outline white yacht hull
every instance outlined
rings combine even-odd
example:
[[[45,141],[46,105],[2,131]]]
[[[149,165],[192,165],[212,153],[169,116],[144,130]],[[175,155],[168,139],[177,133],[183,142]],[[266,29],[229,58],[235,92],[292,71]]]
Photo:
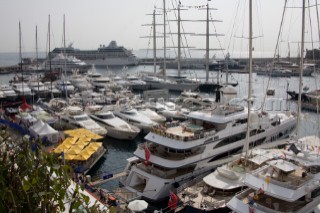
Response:
[[[204,153],[200,153],[184,159],[174,160],[161,157],[151,153],[150,161],[157,162],[161,165],[166,165],[169,170],[163,171],[146,165],[141,161],[127,166],[125,171],[128,175],[122,178],[120,181],[127,189],[149,200],[156,202],[168,198],[170,190],[173,191],[178,187],[187,182],[213,171],[218,166],[236,159],[238,155],[231,155],[220,158],[219,155],[228,151],[237,149],[242,150],[245,139],[233,143],[229,146],[215,147],[221,140],[217,140],[210,142],[206,145],[206,150],[211,150]],[[272,137],[278,137],[278,139],[288,137],[295,126],[295,119],[292,120],[276,128],[269,129],[262,133],[254,136],[250,138],[250,142],[262,140],[264,141],[255,147],[272,146],[274,142],[274,146],[279,145]],[[166,139],[165,137],[150,133],[146,138],[151,137],[164,143],[168,140],[173,140],[171,139]],[[141,159],[145,159],[145,150],[142,148],[138,148],[134,154]],[[198,139],[199,143],[203,143],[211,139],[206,138]],[[286,132],[280,136],[279,137],[279,132]],[[193,170],[189,169],[194,166]],[[217,158],[217,160],[211,160]],[[186,172],[183,168],[187,170]]]

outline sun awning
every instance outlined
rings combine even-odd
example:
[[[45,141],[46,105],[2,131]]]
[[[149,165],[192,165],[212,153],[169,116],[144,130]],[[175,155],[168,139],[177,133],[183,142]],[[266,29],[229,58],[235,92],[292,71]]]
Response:
[[[282,159],[277,159],[279,160],[273,160],[268,162],[266,162],[270,165],[274,167],[279,169],[284,172],[290,172],[295,170],[299,167],[297,166],[296,165],[292,163]]]

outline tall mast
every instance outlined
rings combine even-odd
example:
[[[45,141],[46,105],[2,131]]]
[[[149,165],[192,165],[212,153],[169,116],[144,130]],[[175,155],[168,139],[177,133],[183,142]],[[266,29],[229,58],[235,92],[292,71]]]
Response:
[[[64,59],[65,57],[64,63],[65,61],[64,65],[64,69],[65,71],[64,75],[63,86],[65,90],[66,101],[67,100],[68,102],[67,86],[67,64],[66,66],[67,60],[66,50],[65,37],[65,15],[64,13],[63,20],[63,36],[64,40],[63,38],[64,42]]]
[[[302,84],[303,84],[302,80],[303,72],[304,54],[304,40],[305,22],[305,0],[303,0],[302,7],[302,25],[301,40],[300,65],[299,85],[298,106],[297,121],[297,123],[296,134],[298,139],[300,138],[300,134],[299,132],[301,124],[301,118],[300,120],[301,110],[301,106],[302,88]]]
[[[180,30],[181,30],[180,28],[181,24],[180,11],[181,3],[179,0],[178,7],[178,75],[180,78],[181,74],[181,63],[180,65],[181,61],[181,34]]]
[[[246,155],[246,162],[247,160],[249,147],[250,139],[250,127],[251,113],[251,109],[252,83],[252,0],[249,0],[249,72],[248,99],[248,115],[247,126],[246,139],[244,147]]]
[[[163,0],[163,18],[164,34],[164,51],[163,66],[163,78],[166,79],[166,11],[165,0]]]
[[[157,58],[156,53],[156,18],[155,9],[153,12],[153,48],[154,64],[154,73],[156,73],[156,65],[157,61],[156,63]]]
[[[38,43],[37,39],[38,41],[37,34],[37,24],[36,27],[36,67],[37,77],[38,91],[37,89],[39,95],[39,83],[40,79],[39,78],[38,63]]]
[[[24,97],[24,75],[22,65],[22,52],[21,47],[22,43],[21,39],[22,41],[21,36],[21,25],[19,20],[19,53],[20,69],[22,77],[22,97]]]
[[[53,93],[52,88],[53,90],[52,85],[53,87],[52,83],[53,77],[52,73],[51,60],[51,53],[50,46],[51,42],[50,39],[51,35],[49,34],[51,34],[50,29],[50,14],[48,17],[49,21],[48,19],[48,44],[49,42],[48,46],[48,50],[49,62],[50,80],[50,84],[51,94],[51,98],[53,98]]]
[[[209,5],[207,1],[207,12],[206,17],[207,15],[206,20],[206,83],[208,83],[209,77]]]

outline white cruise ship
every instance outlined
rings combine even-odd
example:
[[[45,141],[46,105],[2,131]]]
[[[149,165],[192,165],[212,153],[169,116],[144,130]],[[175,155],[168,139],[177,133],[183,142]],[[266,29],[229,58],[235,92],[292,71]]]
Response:
[[[91,65],[107,67],[105,66],[124,66],[137,65],[138,61],[137,57],[132,53],[132,51],[127,49],[122,46],[117,45],[116,41],[111,41],[108,46],[102,45],[96,50],[82,50],[73,48],[71,43],[64,51],[64,48],[56,48],[51,52],[51,56],[54,57],[58,54],[65,51],[67,55],[74,56],[79,59]]]
[[[248,114],[247,109],[241,106],[227,105],[222,105],[210,110],[191,112],[188,116],[188,121],[181,123],[178,122],[168,123],[164,126],[160,126],[152,129],[150,133],[145,137],[146,143],[140,144],[134,153],[135,157],[128,159],[129,162],[124,171],[127,175],[121,178],[120,182],[125,188],[140,197],[153,201],[157,201],[168,198],[170,191],[191,180],[202,175],[206,175],[218,166],[234,159],[230,155],[242,152],[246,137]],[[265,146],[271,146],[276,139],[286,137],[295,129],[296,123],[296,118],[291,115],[287,115],[280,113],[273,115],[264,112],[252,111],[250,126],[251,130],[249,139],[250,147]]]

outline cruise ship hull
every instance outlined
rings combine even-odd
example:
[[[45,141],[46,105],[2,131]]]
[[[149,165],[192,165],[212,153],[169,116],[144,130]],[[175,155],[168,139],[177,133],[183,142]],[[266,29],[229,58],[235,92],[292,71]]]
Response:
[[[115,66],[133,66],[138,65],[138,61],[136,60],[131,59],[127,58],[105,58],[107,59],[102,60],[104,59],[88,60],[84,60],[87,64],[94,65],[97,67]]]

